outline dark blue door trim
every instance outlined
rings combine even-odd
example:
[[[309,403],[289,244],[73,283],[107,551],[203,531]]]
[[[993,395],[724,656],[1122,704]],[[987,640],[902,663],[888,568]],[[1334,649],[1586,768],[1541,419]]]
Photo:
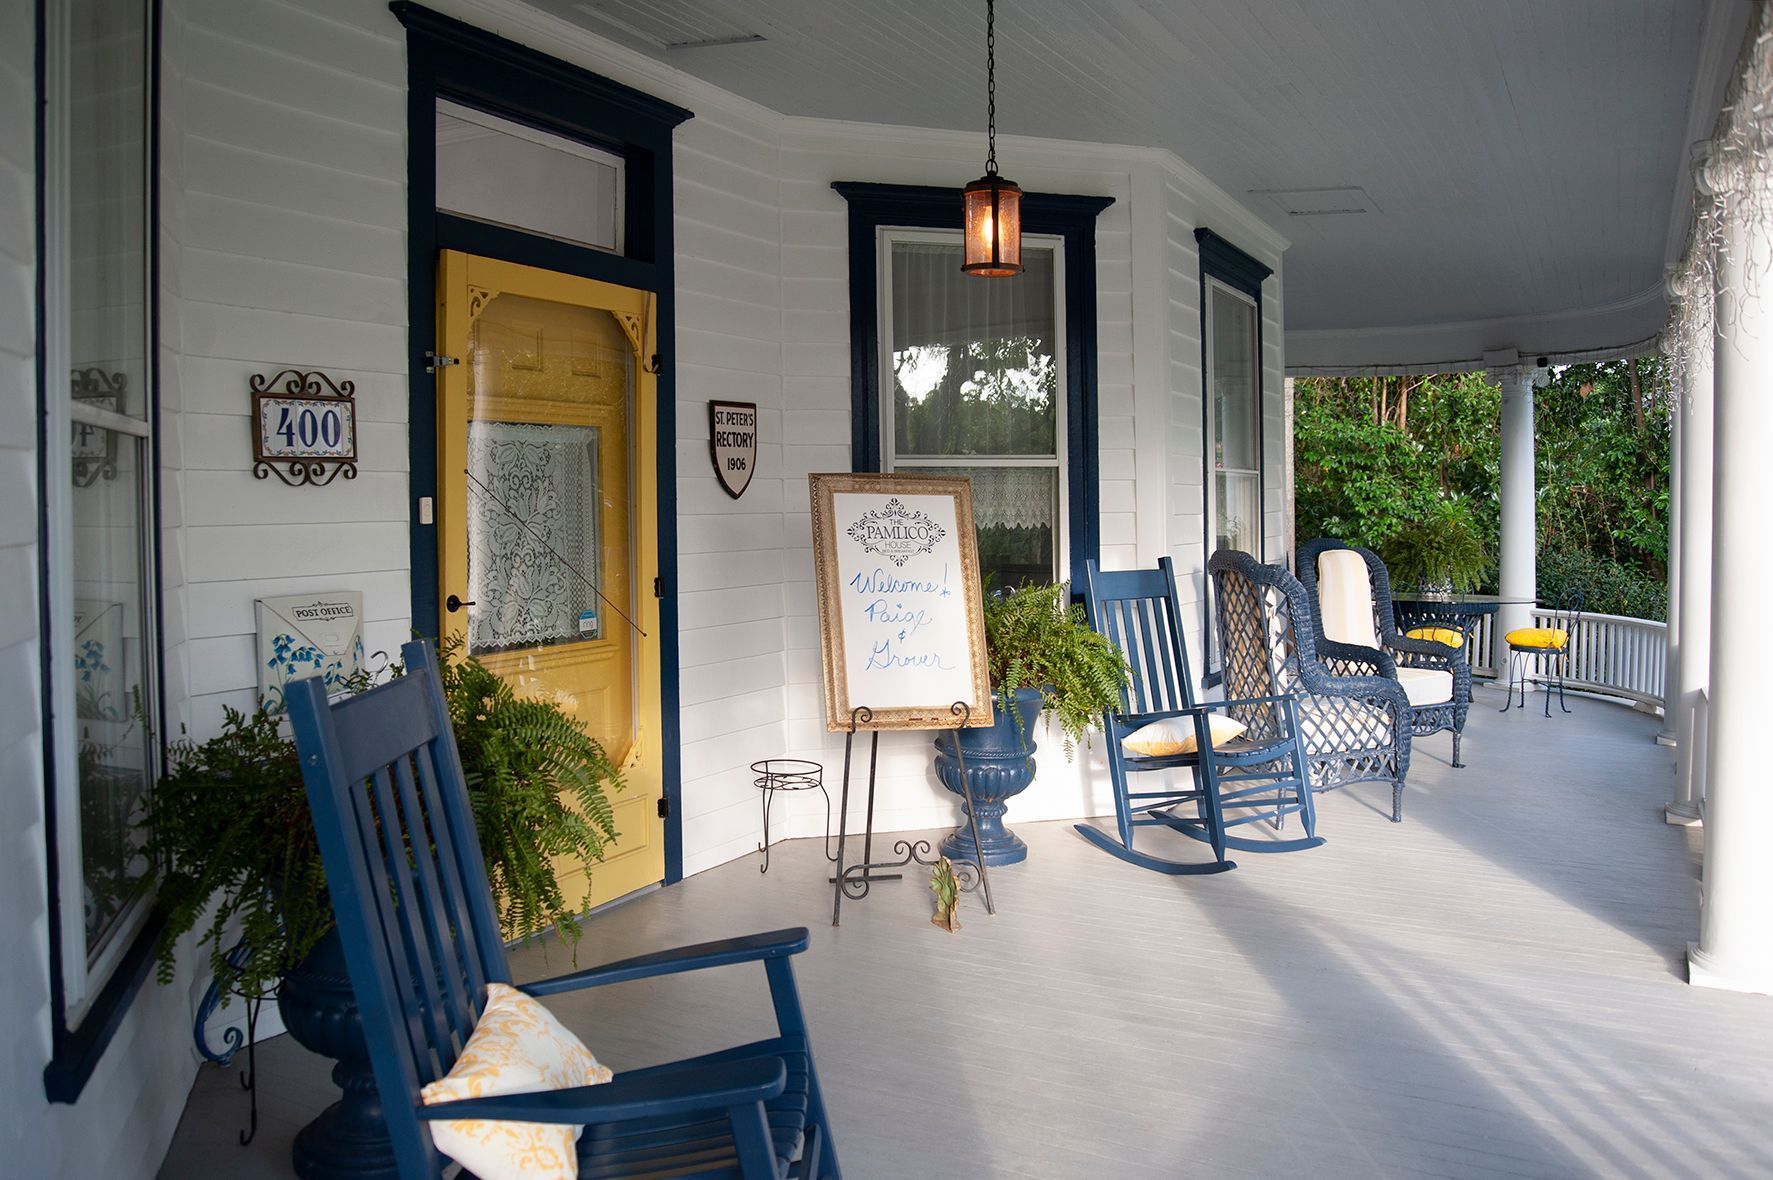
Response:
[[[1097,409],[1097,334],[1095,220],[1114,200],[1110,197],[1025,193],[1021,202],[1022,226],[1025,233],[1059,236],[1064,244],[1069,496],[1069,533],[1072,586],[1083,587],[1085,562],[1100,556],[1099,427]],[[832,186],[848,203],[852,409],[852,470],[881,470],[878,327],[877,231],[883,227],[962,229],[960,189],[836,181]]]
[[[1258,504],[1262,504],[1265,493],[1266,476],[1263,420],[1264,375],[1262,283],[1273,273],[1272,269],[1209,229],[1200,227],[1194,231],[1199,255],[1199,283],[1203,445],[1203,502],[1210,500],[1211,482],[1215,477],[1212,463],[1214,439],[1207,437],[1211,373],[1208,369],[1208,278],[1218,280],[1249,296],[1255,303],[1257,371],[1256,375]],[[1207,687],[1217,687],[1222,677],[1216,666],[1214,614],[1211,578],[1207,578],[1203,590],[1203,640],[1202,683]],[[1211,512],[1203,512],[1203,551],[1209,559],[1213,551],[1216,522]],[[1259,525],[1257,561],[1265,561],[1265,527]]]
[[[656,341],[661,367],[656,384],[662,767],[668,812],[665,822],[665,881],[672,884],[682,878],[681,742],[677,578],[675,337],[672,130],[693,115],[687,110],[404,0],[389,5],[408,31],[408,225],[411,520],[412,618],[415,631],[428,636],[439,633],[436,527],[418,523],[418,498],[437,495],[436,383],[426,369],[426,351],[435,349],[436,267],[440,250],[453,249],[649,290],[657,297]],[[435,190],[435,104],[440,96],[618,153],[625,160],[625,253],[619,256],[437,212]]]

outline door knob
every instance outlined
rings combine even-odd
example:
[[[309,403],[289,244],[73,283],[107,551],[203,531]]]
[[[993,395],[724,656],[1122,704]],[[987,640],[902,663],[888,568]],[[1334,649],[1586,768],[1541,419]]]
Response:
[[[477,605],[474,600],[463,601],[457,595],[452,593],[446,598],[445,605],[449,612],[454,613],[459,611],[465,607]]]

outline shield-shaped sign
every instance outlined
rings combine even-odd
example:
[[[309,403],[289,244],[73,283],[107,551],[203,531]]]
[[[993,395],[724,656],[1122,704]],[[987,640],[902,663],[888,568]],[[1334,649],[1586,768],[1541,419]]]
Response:
[[[755,469],[757,449],[757,407],[755,403],[710,401],[710,438],[712,459],[718,479],[728,494],[736,500],[747,488]]]

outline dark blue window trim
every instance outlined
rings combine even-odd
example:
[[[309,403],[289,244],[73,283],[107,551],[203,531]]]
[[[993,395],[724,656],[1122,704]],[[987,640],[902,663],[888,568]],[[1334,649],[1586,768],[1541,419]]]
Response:
[[[1216,279],[1249,296],[1255,302],[1257,374],[1256,385],[1258,403],[1257,430],[1258,505],[1265,494],[1266,475],[1263,420],[1263,332],[1262,283],[1273,274],[1272,269],[1206,227],[1194,230],[1199,254],[1203,448],[1203,503],[1211,499],[1213,440],[1207,436],[1211,374],[1208,370],[1208,279]],[[1202,598],[1204,647],[1203,684],[1213,688],[1221,682],[1221,673],[1214,667],[1216,638],[1211,579],[1207,580]],[[1210,512],[1203,512],[1203,550],[1210,559],[1214,543],[1215,522]],[[1265,560],[1265,527],[1259,525],[1257,560]]]
[[[1070,578],[1073,587],[1083,586],[1085,562],[1100,555],[1100,497],[1097,398],[1097,323],[1095,227],[1097,216],[1114,202],[1111,197],[1024,193],[1021,210],[1023,232],[1061,237],[1065,252],[1065,319],[1066,323]],[[849,202],[848,231],[852,401],[852,469],[861,473],[881,470],[878,328],[877,231],[884,227],[962,230],[961,189],[837,181],[831,186]]]
[[[417,501],[438,491],[435,382],[426,371],[426,351],[435,348],[436,268],[440,250],[452,249],[648,290],[657,296],[656,343],[662,366],[656,384],[658,519],[662,771],[669,814],[665,822],[665,881],[682,879],[681,749],[677,577],[675,322],[672,156],[672,130],[692,112],[404,0],[389,5],[406,29],[408,57],[408,226],[411,519],[410,540],[413,627],[419,634],[438,634],[438,575],[436,526],[418,523]],[[620,256],[437,212],[435,193],[435,105],[439,96],[615,152],[625,158],[625,254]]]
[[[167,919],[158,909],[136,934],[78,1024],[69,1026],[62,961],[65,934],[61,927],[61,869],[57,831],[55,719],[59,710],[53,688],[52,637],[57,626],[50,594],[48,513],[40,504],[38,534],[41,715],[43,719],[44,796],[49,980],[51,1005],[51,1058],[43,1072],[46,1099],[53,1103],[76,1103],[147,978],[155,947]],[[35,325],[38,340],[36,374],[38,402],[37,445],[40,487],[52,478],[67,479],[66,470],[51,463],[52,448],[47,433],[47,399],[66,395],[65,373],[52,378],[42,344],[49,315],[46,269],[47,146],[44,121],[48,109],[46,0],[37,0],[34,57],[36,124],[34,201],[36,258]],[[158,421],[160,402],[157,362],[160,328],[158,228],[160,224],[159,184],[147,185],[148,378],[144,385],[145,409],[150,421]],[[150,434],[149,495],[155,527],[151,541],[149,571],[154,583],[152,622],[159,667],[149,670],[165,683],[164,615],[159,588],[164,584],[162,550],[158,527],[161,518],[160,435],[157,429]],[[150,0],[146,6],[148,45],[148,177],[159,177],[161,0]],[[162,734],[167,733],[165,692],[155,691],[156,721]]]

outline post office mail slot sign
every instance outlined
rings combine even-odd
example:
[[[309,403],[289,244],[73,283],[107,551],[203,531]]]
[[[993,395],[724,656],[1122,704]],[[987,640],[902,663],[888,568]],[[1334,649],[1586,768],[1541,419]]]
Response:
[[[854,709],[865,706],[873,716],[856,720],[860,729],[952,729],[965,715],[971,726],[989,726],[992,720],[970,483],[966,478],[842,473],[810,475],[812,525],[829,731],[848,730]],[[955,702],[965,702],[971,713],[954,711]]]

